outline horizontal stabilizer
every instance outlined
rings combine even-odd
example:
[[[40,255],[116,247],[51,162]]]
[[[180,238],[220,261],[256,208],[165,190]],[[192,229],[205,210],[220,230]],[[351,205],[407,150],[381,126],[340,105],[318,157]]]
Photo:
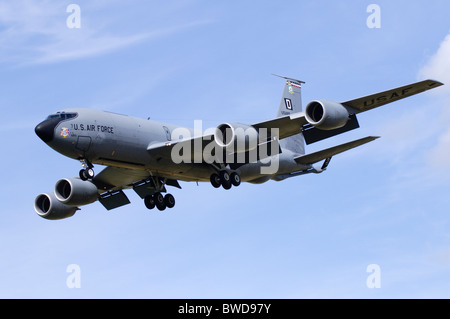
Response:
[[[316,152],[300,156],[295,158],[295,161],[300,164],[307,165],[313,164],[325,159],[331,158],[333,156],[351,149],[362,145],[372,141],[380,137],[374,137],[371,136],[343,144],[326,149]]]
[[[272,75],[282,78],[288,80],[286,81],[297,82],[298,84],[302,84],[306,83],[306,82],[299,80],[293,78],[280,75],[274,74],[272,72]]]

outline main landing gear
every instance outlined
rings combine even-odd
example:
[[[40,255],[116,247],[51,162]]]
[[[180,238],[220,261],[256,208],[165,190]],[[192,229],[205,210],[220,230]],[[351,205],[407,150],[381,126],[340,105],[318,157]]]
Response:
[[[81,179],[85,181],[91,179],[93,179],[95,174],[93,169],[93,165],[86,159],[80,159],[81,164],[82,162],[83,169],[80,170],[79,175],[80,179]]]
[[[144,199],[144,203],[146,207],[150,210],[156,208],[161,211],[165,210],[167,208],[173,208],[175,205],[175,199],[173,195],[166,192],[165,183],[166,185],[167,180],[152,176],[147,180],[143,183],[134,188],[137,193]],[[167,193],[164,195],[161,193]]]
[[[241,181],[240,175],[238,173],[234,172],[233,171],[230,175],[226,170],[222,170],[217,174],[215,173],[211,175],[210,180],[211,183],[213,187],[218,188],[221,186],[225,189],[227,190],[234,186],[236,187],[240,185]]]
[[[173,195],[167,193],[164,197],[160,192],[154,193],[156,194],[146,196],[144,199],[145,206],[150,210],[156,207],[158,210],[162,211],[166,209],[167,208],[173,208],[175,205],[175,199]]]

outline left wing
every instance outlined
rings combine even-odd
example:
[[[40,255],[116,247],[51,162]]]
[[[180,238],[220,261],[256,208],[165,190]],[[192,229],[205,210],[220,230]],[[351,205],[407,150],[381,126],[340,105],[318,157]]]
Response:
[[[138,181],[148,178],[150,175],[147,171],[143,170],[139,170],[123,168],[109,166],[105,168],[99,173],[95,175],[92,181],[97,187],[98,189],[106,192],[112,190],[125,188],[126,185],[130,185]]]
[[[131,188],[142,198],[154,194],[156,190],[155,179],[160,185],[169,185],[174,187],[181,188],[180,184],[175,180],[158,178],[154,176],[152,177],[148,171],[114,167],[107,167],[94,177],[92,181],[97,187],[100,193],[99,202],[108,210],[109,210],[131,203],[123,191],[123,189]],[[165,192],[166,191],[164,186],[162,187],[160,191]]]

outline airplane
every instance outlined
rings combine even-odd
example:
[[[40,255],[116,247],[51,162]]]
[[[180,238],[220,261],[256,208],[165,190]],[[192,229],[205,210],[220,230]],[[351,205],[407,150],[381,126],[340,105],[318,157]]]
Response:
[[[231,122],[204,131],[197,125],[194,129],[110,112],[86,108],[70,108],[53,113],[35,127],[36,135],[50,147],[65,156],[80,161],[82,168],[76,177],[59,179],[52,192],[39,194],[34,201],[34,208],[38,215],[49,220],[61,220],[72,216],[82,207],[98,200],[108,211],[131,203],[123,190],[132,189],[142,198],[147,209],[156,208],[161,211],[175,206],[175,197],[166,191],[168,186],[182,189],[178,181],[191,182],[210,182],[213,187],[228,189],[239,186],[243,182],[259,184],[272,180],[281,181],[287,178],[312,173],[321,173],[326,170],[333,156],[375,140],[377,136],[370,136],[308,154],[305,151],[305,146],[360,127],[356,115],[381,106],[444,85],[436,80],[426,80],[344,102],[337,102],[329,100],[312,100],[302,111],[301,88],[305,82],[288,77],[276,75],[284,80],[284,86],[276,117],[266,121],[250,124]],[[107,167],[95,175],[94,164]]]

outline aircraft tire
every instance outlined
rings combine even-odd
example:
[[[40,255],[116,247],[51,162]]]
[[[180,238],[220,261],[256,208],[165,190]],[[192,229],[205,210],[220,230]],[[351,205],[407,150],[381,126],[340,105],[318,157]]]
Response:
[[[89,179],[93,179],[95,174],[94,170],[92,168],[88,168],[86,169],[85,170],[85,174],[88,178]]]
[[[221,183],[223,188],[227,190],[231,188],[232,184],[230,176],[227,171],[221,171],[220,173],[220,177]]]
[[[231,181],[232,185],[236,187],[240,185],[241,181],[241,179],[240,175],[235,172],[233,172],[230,176]]]
[[[80,170],[79,175],[80,179],[84,181],[87,181],[89,178],[87,174],[85,169],[81,169],[83,170]]]
[[[210,181],[213,187],[215,188],[219,188],[221,185],[221,179],[219,175],[217,174],[212,174],[210,177]]]
[[[150,196],[146,196],[144,199],[145,206],[150,210],[154,208],[156,204],[153,195],[148,195]]]
[[[164,200],[164,196],[160,193],[159,192],[154,194],[155,202],[157,209],[161,211],[165,210],[166,206],[166,204]]]
[[[167,208],[173,208],[175,205],[175,200],[174,196],[170,194],[166,194],[164,197],[164,202]]]
[[[156,204],[157,209],[161,211],[163,211],[167,208],[166,207],[165,203],[161,203],[163,204]]]
[[[80,170],[79,175],[80,179],[82,179],[84,181],[91,179],[94,177],[94,170],[89,168],[88,169],[84,169]]]

